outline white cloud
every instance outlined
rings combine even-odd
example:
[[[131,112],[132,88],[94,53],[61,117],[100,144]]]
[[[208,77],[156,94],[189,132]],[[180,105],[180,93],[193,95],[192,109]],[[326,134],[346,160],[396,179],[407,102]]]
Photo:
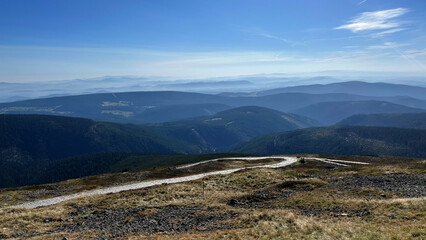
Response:
[[[398,32],[405,30],[404,28],[393,28],[395,29],[391,29],[375,33],[371,34],[370,36],[374,38],[378,38],[383,37],[390,34]]]
[[[410,44],[400,44],[393,42],[386,42],[382,45],[379,45],[369,46],[368,49],[388,49],[401,47],[409,45]]]
[[[261,33],[263,34],[257,34],[260,36],[267,38],[276,40],[284,42],[291,45],[291,46],[295,46],[300,45],[306,46],[306,44],[304,43],[291,40],[277,36],[269,34]]]
[[[412,58],[425,57],[426,55],[426,47],[425,49],[417,50],[410,50],[404,51],[403,57],[406,58]]]
[[[363,4],[368,1],[366,0],[362,0],[362,1],[358,3],[358,5],[362,5]]]
[[[384,10],[372,12],[366,12],[362,13],[357,17],[349,21],[349,23],[335,28],[336,29],[346,29],[355,32],[370,30],[376,30],[391,29],[398,28],[402,23],[393,19],[403,15],[409,11],[408,9],[404,8],[397,8],[395,9]]]

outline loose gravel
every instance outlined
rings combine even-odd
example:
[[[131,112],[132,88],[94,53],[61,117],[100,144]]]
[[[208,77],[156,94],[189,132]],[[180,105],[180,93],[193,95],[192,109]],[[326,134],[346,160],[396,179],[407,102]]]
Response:
[[[384,191],[397,193],[405,197],[426,197],[426,173],[419,173],[417,174],[392,174],[370,175],[358,175],[332,180],[329,182],[338,186],[343,190],[350,190],[354,189],[365,188],[380,189]]]
[[[90,230],[99,230],[105,233],[103,238],[115,238],[124,236],[133,233],[148,235],[158,233],[173,234],[197,232],[206,232],[221,229],[230,229],[234,227],[229,223],[224,223],[223,221],[237,217],[238,213],[230,212],[219,214],[214,211],[216,209],[204,209],[200,207],[174,206],[165,206],[167,207],[144,208],[143,207],[137,208],[109,209],[102,211],[96,210],[86,215],[73,217],[65,220],[72,224],[65,224],[56,230],[60,232],[80,232]],[[147,210],[150,213],[146,214]],[[81,209],[77,211],[81,212]]]
[[[52,198],[30,202],[8,207],[11,208],[25,208],[29,209],[47,206],[60,203],[69,200],[79,197],[94,195],[114,193],[130,190],[145,188],[158,185],[178,183],[196,180],[212,175],[224,174],[228,174],[236,172],[244,169],[263,168],[278,168],[287,166],[294,163],[298,161],[297,157],[277,156],[270,156],[269,158],[281,159],[284,160],[279,163],[252,167],[231,169],[211,172],[193,175],[184,177],[180,177],[140,182],[138,183],[106,188],[83,192],[67,195]],[[259,159],[265,159],[265,157],[259,157]],[[250,157],[250,159],[255,159],[254,157]]]

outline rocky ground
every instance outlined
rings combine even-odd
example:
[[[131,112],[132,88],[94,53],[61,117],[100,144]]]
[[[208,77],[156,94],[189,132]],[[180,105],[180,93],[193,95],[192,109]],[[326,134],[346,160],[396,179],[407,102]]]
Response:
[[[426,173],[402,174],[404,173],[396,173],[392,174],[368,175],[359,175],[341,178],[333,179],[330,182],[338,187],[343,190],[352,190],[361,188],[372,189],[380,189],[387,192],[394,193],[402,197],[412,197],[417,198],[422,197],[426,197]],[[386,195],[382,195],[382,197],[386,197]]]
[[[354,191],[362,189],[367,189],[372,190],[377,189],[385,191],[378,195],[382,198],[389,198],[397,196],[417,198],[426,197],[426,173],[419,173],[417,174],[392,174],[370,175],[361,175],[346,177],[315,176],[322,178],[323,182],[301,180],[297,181],[286,181],[273,187],[261,191],[257,191],[253,194],[229,200],[228,204],[233,207],[252,208],[276,208],[274,202],[283,201],[292,196],[304,192],[310,192],[317,188],[327,184],[327,188],[335,188],[344,191]],[[365,216],[370,214],[369,209],[350,209],[338,207],[328,208],[329,207],[322,208],[286,205],[282,208],[294,209],[307,216],[317,216],[322,214],[326,214],[336,216]]]
[[[94,176],[90,176],[77,179],[72,179],[58,183],[28,186],[13,188],[8,188],[0,189],[0,208],[27,202],[56,197],[88,191],[129,184],[137,182],[193,175],[213,171],[221,170],[244,167],[249,167],[267,164],[272,164],[282,161],[279,159],[271,159],[244,161],[237,160],[233,161],[217,161],[213,163],[196,165],[190,168],[183,168],[177,169],[176,167],[154,168],[147,171],[125,172],[113,174],[106,174]]]
[[[138,239],[142,238],[155,239],[322,239],[420,239],[426,235],[426,161],[419,159],[386,158],[380,157],[348,157],[332,156],[338,159],[368,161],[371,165],[356,165],[345,167],[310,160],[280,169],[248,169],[228,175],[209,176],[201,180],[186,183],[163,185],[150,188],[76,199],[56,205],[35,209],[0,209],[0,238],[67,239],[110,239],[123,238]]]
[[[70,215],[76,215],[64,220],[72,224],[65,225],[58,228],[57,231],[74,232],[78,232],[90,230],[99,230],[110,234],[97,237],[110,238],[122,237],[130,233],[135,233],[142,232],[148,235],[159,233],[175,234],[193,232],[202,232],[232,228],[231,224],[221,223],[225,220],[232,219],[238,216],[238,213],[215,214],[214,208],[203,209],[203,207],[171,206],[148,208],[144,207],[132,208],[109,209],[101,211],[97,210],[96,207],[91,206],[83,209],[76,207],[76,211]],[[83,212],[88,214],[81,215]]]

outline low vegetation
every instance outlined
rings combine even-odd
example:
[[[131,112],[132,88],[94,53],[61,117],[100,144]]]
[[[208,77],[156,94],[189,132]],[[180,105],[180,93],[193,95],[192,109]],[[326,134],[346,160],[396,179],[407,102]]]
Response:
[[[5,238],[57,239],[105,238],[148,239],[346,239],[422,239],[426,234],[425,226],[426,212],[426,164],[425,160],[394,157],[354,156],[334,156],[304,155],[306,163],[299,163],[283,169],[254,169],[244,170],[228,175],[213,175],[197,181],[160,186],[105,195],[97,195],[71,200],[57,205],[35,209],[0,209],[0,237]],[[187,174],[193,172],[254,164],[262,164],[237,161],[202,164],[184,173],[171,169],[167,169],[169,176]],[[344,167],[311,160],[310,157],[323,157],[370,162],[370,165],[355,165]],[[158,169],[152,172],[163,176],[165,169]],[[13,199],[13,193],[19,189],[9,189],[8,193]],[[160,176],[150,175],[153,179]]]
[[[62,182],[40,185],[33,185],[16,188],[6,188],[0,189],[0,207],[8,206],[30,201],[69,194],[90,190],[98,189],[104,187],[114,186],[147,180],[161,179],[175,177],[183,176],[212,171],[252,166],[268,163],[274,163],[278,160],[271,159],[259,161],[242,161],[238,160],[232,161],[220,161],[213,164],[202,164],[192,168],[176,169],[175,165],[189,164],[217,158],[230,157],[240,157],[246,155],[236,154],[210,154],[207,155],[132,155],[128,158],[124,158],[120,165],[125,166],[126,171],[119,171],[119,173],[111,173],[71,179]],[[73,172],[72,166],[69,171]],[[64,178],[68,179],[66,174]]]

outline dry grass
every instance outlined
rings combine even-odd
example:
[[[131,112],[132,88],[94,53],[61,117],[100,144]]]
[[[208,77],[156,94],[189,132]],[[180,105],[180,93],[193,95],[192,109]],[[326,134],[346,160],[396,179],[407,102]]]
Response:
[[[302,216],[288,210],[260,210],[246,215],[238,220],[245,225],[245,228],[207,233],[189,234],[185,234],[174,236],[155,235],[153,236],[132,236],[128,239],[213,239],[237,239],[241,240],[250,239],[328,239],[375,239],[422,239],[426,234],[426,230],[421,223],[412,223],[405,221],[390,221],[383,223],[368,223],[358,219],[334,219],[314,218]]]
[[[5,238],[12,237],[18,234],[25,234],[29,232],[35,235],[44,233],[53,229],[53,228],[59,223],[55,221],[70,213],[69,209],[61,207],[48,207],[50,208],[34,209],[0,209],[0,238]]]
[[[327,177],[334,177],[364,174],[382,174],[391,172],[415,173],[424,172],[424,167],[418,159],[406,164],[396,163],[381,163],[369,166],[359,166],[344,168],[331,168],[326,164],[309,161],[305,164],[297,164],[287,169],[253,169],[240,171],[234,174],[209,176],[201,180],[169,185],[164,185],[112,194],[85,197],[72,200],[53,206],[30,210],[18,209],[0,209],[0,238],[10,238],[17,235],[39,239],[61,239],[65,236],[69,239],[87,239],[96,237],[100,232],[95,230],[71,233],[55,232],[56,227],[68,223],[54,220],[65,219],[79,207],[93,206],[96,211],[110,209],[146,207],[139,215],[148,216],[155,214],[158,208],[171,205],[184,206],[195,206],[215,214],[238,212],[238,217],[223,221],[232,225],[234,229],[221,229],[211,232],[194,232],[175,235],[165,234],[156,234],[147,236],[143,233],[130,234],[125,239],[330,239],[426,239],[426,198],[402,198],[397,195],[376,189],[339,190],[327,182]],[[252,195],[260,191],[279,193],[281,183],[291,181],[302,184],[286,190],[296,193],[285,198],[275,198],[268,200],[269,209],[257,208],[244,208],[228,205],[229,200]],[[301,211],[302,208],[327,209],[339,209],[345,213],[368,210],[369,215],[348,215],[325,212],[310,216]],[[246,163],[232,162],[232,167],[239,166]],[[136,221],[130,215],[128,221]],[[212,206],[215,210],[206,210]],[[387,198],[380,197],[385,193]]]
[[[76,179],[72,179],[56,183],[49,184],[28,186],[13,188],[0,189],[0,208],[23,203],[25,202],[39,200],[64,195],[107,187],[133,183],[142,181],[184,176],[200,173],[219,170],[237,168],[256,166],[267,164],[273,164],[282,161],[277,159],[264,159],[266,160],[252,161],[244,161],[240,160],[232,161],[224,161],[216,162],[213,164],[202,164],[192,169],[175,170],[168,168],[156,168],[149,171],[129,172],[110,174],[104,174]]]

